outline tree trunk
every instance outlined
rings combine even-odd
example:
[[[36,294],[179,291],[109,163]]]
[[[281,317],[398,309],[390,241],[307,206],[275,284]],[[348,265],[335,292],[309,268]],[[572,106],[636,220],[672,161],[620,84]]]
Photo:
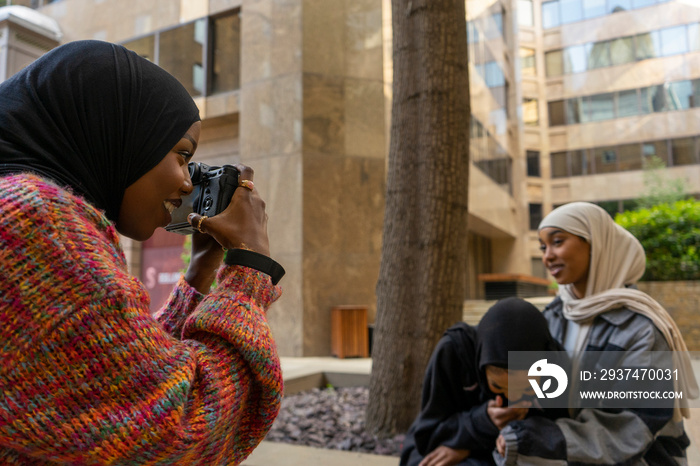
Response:
[[[368,431],[381,435],[406,432],[419,410],[421,390],[425,368],[436,343],[449,326],[461,320],[466,289],[468,190],[469,159],[468,154],[470,113],[465,6],[464,0],[393,0],[392,8],[394,78],[391,134],[382,256],[377,291],[377,319],[374,331],[373,360],[367,421]]]

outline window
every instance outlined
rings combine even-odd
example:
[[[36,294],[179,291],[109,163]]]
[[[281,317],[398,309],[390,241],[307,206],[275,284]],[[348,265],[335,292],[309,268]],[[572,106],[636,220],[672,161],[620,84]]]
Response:
[[[542,204],[536,203],[529,203],[529,216],[530,230],[538,230],[539,225],[543,218],[543,213]]]
[[[614,94],[604,94],[594,95],[590,97],[590,121],[601,121],[615,118],[614,99]]]
[[[216,93],[240,89],[240,13],[235,14],[217,18],[213,22],[213,59],[211,83],[211,92]]]
[[[593,150],[594,154],[595,172],[599,174],[613,172],[617,171],[617,155],[614,148],[597,148]]]
[[[610,65],[619,65],[636,61],[635,60],[634,49],[634,42],[633,37],[623,37],[610,41],[609,50],[610,48]]]
[[[564,24],[581,21],[583,18],[582,0],[559,0],[560,6],[560,13],[561,23]]]
[[[586,47],[582,44],[577,46],[567,47],[564,51],[564,73],[566,74],[582,72],[586,71],[587,55]]]
[[[650,100],[651,107],[654,112],[664,112],[670,110],[672,105],[670,101],[670,97],[666,91],[666,84],[660,85],[652,86],[648,88],[649,102]]]
[[[558,50],[545,53],[545,61],[546,73],[547,77],[553,77],[562,75],[564,70],[563,63],[563,50]]]
[[[588,122],[588,115],[585,111],[583,106],[583,102],[584,98],[573,98],[565,101],[566,103],[566,124],[575,124]]]
[[[565,100],[561,100],[555,101],[548,102],[549,126],[557,126],[566,124],[564,109]]]
[[[668,89],[668,93],[670,108],[674,110],[684,110],[692,107],[693,100],[693,85],[691,81],[677,81],[669,84]]]
[[[697,163],[695,156],[694,138],[680,138],[671,140],[671,150],[673,166],[687,165]]]
[[[472,20],[471,20],[467,22],[467,42],[471,44],[480,42],[479,41],[479,33],[474,21]]]
[[[606,0],[583,0],[583,12],[584,18],[588,19],[597,17],[602,16],[606,14]]]
[[[687,38],[685,25],[662,29],[659,31],[661,43],[661,56],[667,56],[679,54],[687,52],[688,50]]]
[[[534,26],[533,5],[532,0],[518,0],[517,6],[518,10],[518,24],[521,26]]]
[[[634,116],[639,114],[639,101],[636,88],[635,90],[620,91],[617,95],[617,116],[621,118],[629,116]]]
[[[159,65],[178,79],[192,96],[203,95],[204,89],[200,87],[204,82],[203,69],[203,54],[204,36],[202,32],[206,25],[206,20],[202,19],[186,25],[162,32],[159,41]]]
[[[688,24],[688,31],[689,51],[696,51],[700,50],[700,23]]]
[[[700,107],[700,79],[696,79],[692,81],[693,88],[692,103],[692,107],[696,107],[694,108]]]
[[[570,166],[571,168],[571,176],[578,176],[585,175],[589,174],[589,169],[588,165],[587,152],[584,150],[569,151]]]
[[[543,27],[544,29],[556,27],[560,26],[561,23],[559,15],[559,1],[554,1],[546,2],[542,4],[542,15]]]
[[[520,60],[520,64],[521,72],[522,76],[536,76],[535,59],[535,53],[534,49],[522,47],[519,50]]]
[[[135,52],[140,56],[149,60],[153,62],[155,58],[154,54],[155,52],[155,35],[151,35],[146,37],[131,41],[123,44],[126,48]]]
[[[524,98],[522,106],[523,108],[523,121],[526,126],[535,126],[539,125],[538,99]]]
[[[619,158],[619,171],[639,170],[642,169],[642,158],[639,144],[629,144],[627,145],[622,145],[617,147],[617,155]]]
[[[585,48],[588,50],[587,69],[594,69],[611,66],[611,61],[609,51],[609,42],[605,41],[599,42],[589,45]]]
[[[541,177],[540,164],[540,151],[531,151],[526,151],[527,171],[527,176],[536,177]]]
[[[551,174],[552,178],[559,178],[568,176],[567,158],[567,152],[557,152],[555,153],[551,153],[550,157],[551,167]]]
[[[632,0],[634,9],[641,8],[653,5],[656,3],[656,0]]]
[[[656,157],[663,161],[665,165],[668,165],[668,145],[666,140],[659,141],[644,143],[642,146],[642,152],[644,161],[648,160],[651,157]]]
[[[607,5],[607,9],[609,13],[615,13],[623,11],[628,11],[632,9],[632,0],[608,0]]]
[[[484,77],[487,87],[499,87],[505,85],[505,77],[502,70],[497,62],[492,61],[485,64],[484,67]]]
[[[646,33],[635,35],[635,54],[637,60],[641,60],[658,57],[660,53],[660,43],[658,31],[653,31]]]

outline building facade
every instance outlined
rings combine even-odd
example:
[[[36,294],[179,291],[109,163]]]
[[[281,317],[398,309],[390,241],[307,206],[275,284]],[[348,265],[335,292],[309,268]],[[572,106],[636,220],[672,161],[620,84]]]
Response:
[[[270,311],[269,320],[282,354],[294,357],[330,354],[330,311],[337,305],[367,305],[370,324],[375,318],[375,286],[379,271],[391,102],[391,0],[158,0],[151,2],[116,0],[28,0],[19,2],[58,24],[60,32],[47,47],[84,38],[121,43],[169,71],[185,85],[199,106],[204,127],[196,159],[211,165],[242,162],[255,168],[255,180],[268,207],[271,254],[287,268],[283,296]],[[545,277],[533,227],[553,206],[581,198],[617,207],[641,194],[643,155],[654,153],[673,165],[668,171],[685,175],[695,193],[700,192],[698,144],[700,56],[697,51],[698,9],[680,1],[648,6],[621,4],[643,0],[620,0],[609,12],[593,17],[579,1],[580,16],[572,16],[569,5],[577,0],[467,0],[467,22],[473,119],[464,126],[471,136],[469,264],[468,299],[484,298],[481,273],[513,273]],[[150,292],[154,308],[161,304],[182,270],[183,237],[160,230],[145,243],[123,242],[132,272],[140,277]],[[672,45],[683,33],[687,43],[685,49]]]

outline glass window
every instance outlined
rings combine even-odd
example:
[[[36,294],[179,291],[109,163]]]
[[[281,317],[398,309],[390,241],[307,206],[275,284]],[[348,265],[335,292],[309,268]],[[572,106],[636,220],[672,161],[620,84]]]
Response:
[[[696,108],[700,107],[700,79],[696,79],[692,81],[693,86],[692,107]]]
[[[479,33],[474,21],[472,20],[471,20],[467,22],[467,42],[470,43],[478,43],[479,41]]]
[[[652,86],[648,88],[649,101],[651,105],[651,109],[655,112],[663,112],[667,111],[671,109],[671,102],[668,94],[666,91],[666,84]]]
[[[558,101],[552,101],[548,102],[549,126],[556,126],[565,125],[566,121],[564,109],[564,103],[563,99]]]
[[[561,23],[564,24],[570,23],[582,20],[583,19],[582,0],[559,0],[560,6]]]
[[[608,173],[617,171],[617,155],[615,149],[610,147],[606,148],[604,147],[594,149],[594,153],[595,173],[601,174],[602,173]]]
[[[536,76],[535,59],[535,53],[534,49],[522,47],[519,50],[520,60],[520,64],[522,76]]]
[[[196,85],[203,82],[204,78],[197,75],[203,73],[203,45],[201,38],[202,24],[206,24],[204,19],[170,30],[161,33],[159,43],[159,65],[176,77],[193,96],[202,95],[203,90]]]
[[[616,201],[600,201],[595,203],[605,210],[610,216],[614,218],[616,214],[620,211],[619,201],[615,200]]]
[[[232,15],[218,18],[213,21],[213,64],[212,69],[211,92],[216,93],[239,89],[240,87],[240,52],[241,48],[240,23],[240,14],[237,13]]]
[[[590,121],[599,121],[613,119],[615,118],[614,98],[614,94],[610,93],[604,94],[594,95],[590,97]]]
[[[556,50],[549,52],[545,53],[545,59],[546,73],[547,77],[559,76],[563,74],[563,54],[562,50]]]
[[[697,163],[695,156],[694,138],[680,138],[671,140],[672,165],[676,166],[693,164]]]
[[[619,171],[639,170],[642,169],[642,160],[640,146],[637,142],[637,144],[632,144],[622,145],[617,147],[617,154],[619,161]]]
[[[560,9],[558,0],[553,1],[542,3],[542,15],[543,27],[544,29],[556,27],[560,26],[561,23],[559,15],[559,11]]]
[[[586,44],[587,54],[588,54],[587,69],[593,69],[611,66],[611,63],[609,51],[609,41],[604,41],[591,44]]]
[[[576,150],[569,152],[569,156],[571,169],[571,176],[576,176],[587,175],[589,172],[587,154],[585,150]]]
[[[133,51],[142,57],[154,62],[155,44],[155,37],[156,36],[152,35],[142,38],[121,44],[128,49]]]
[[[654,58],[660,55],[660,37],[658,31],[652,31],[646,33],[635,35],[635,45],[636,59],[639,60]]]
[[[517,9],[518,7],[518,24],[522,26],[534,26],[533,8],[533,4],[532,0],[518,0]]]
[[[609,41],[610,57],[610,61],[611,65],[619,65],[636,61],[635,60],[634,47],[634,42],[633,37],[624,37]]]
[[[526,151],[527,169],[527,176],[536,177],[541,177],[540,162],[540,151],[532,151],[528,150]]]
[[[662,29],[659,31],[661,42],[661,56],[667,56],[674,55],[688,52],[687,36],[685,25]]]
[[[606,13],[606,0],[583,0],[583,10],[584,18],[587,19],[605,15]]]
[[[656,0],[632,0],[632,4],[634,9],[641,8],[653,5],[656,3]]]
[[[505,85],[505,77],[501,68],[497,62],[493,61],[485,64],[484,67],[485,80],[487,87],[499,87]]]
[[[700,23],[695,23],[687,25],[688,29],[688,33],[689,49],[691,51],[696,51],[700,50]]]
[[[668,87],[668,91],[670,108],[674,110],[682,110],[691,108],[693,100],[693,88],[692,81],[679,81],[670,83]]]
[[[542,204],[536,203],[529,203],[529,218],[530,230],[538,230],[539,225],[543,218],[543,213]]]
[[[632,9],[632,0],[608,0],[608,13],[615,13],[623,11],[627,11]]]
[[[636,89],[633,90],[621,91],[617,93],[617,117],[620,118],[630,116],[634,116],[639,114],[639,102]]]
[[[648,114],[652,112],[651,94],[649,88],[639,88],[640,98],[640,114]]]
[[[523,101],[523,121],[526,126],[535,126],[539,125],[538,99],[524,98]]]
[[[550,155],[551,163],[552,178],[568,177],[567,156],[567,152],[557,152]]]
[[[584,108],[583,103],[584,98],[573,98],[566,100],[566,124],[571,124],[584,123],[588,121],[587,115]]]
[[[656,157],[662,160],[666,166],[668,163],[668,145],[666,139],[661,141],[657,141],[645,143],[642,146],[642,151],[643,157],[645,161],[651,157]]]
[[[567,47],[564,51],[564,74],[576,73],[586,71],[587,53],[585,45],[579,45],[577,46]]]

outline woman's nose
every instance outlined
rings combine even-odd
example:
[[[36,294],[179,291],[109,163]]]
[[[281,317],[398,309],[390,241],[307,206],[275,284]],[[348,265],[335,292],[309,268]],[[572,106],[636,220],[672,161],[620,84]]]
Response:
[[[184,171],[185,177],[182,185],[180,190],[183,195],[188,195],[192,193],[193,189],[193,185],[189,172],[187,165],[184,166]]]

